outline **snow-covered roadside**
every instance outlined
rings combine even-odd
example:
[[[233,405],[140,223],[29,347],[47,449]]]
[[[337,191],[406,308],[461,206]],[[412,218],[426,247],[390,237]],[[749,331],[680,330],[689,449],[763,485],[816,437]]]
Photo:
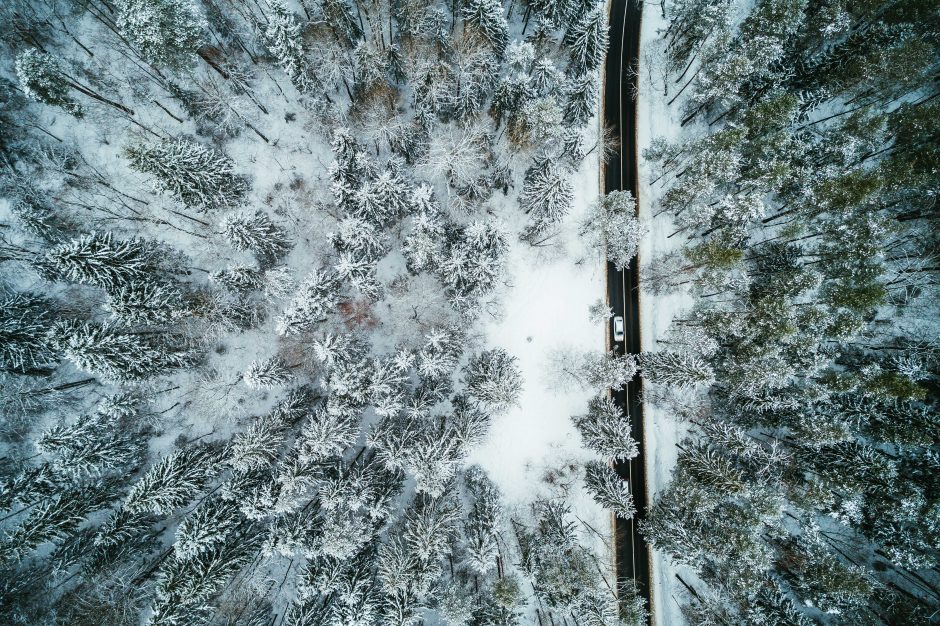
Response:
[[[552,247],[536,248],[517,240],[512,241],[507,260],[509,286],[502,292],[499,319],[492,319],[482,328],[487,346],[503,348],[518,359],[525,383],[517,406],[494,418],[487,440],[473,452],[468,462],[481,464],[500,488],[513,515],[523,515],[533,501],[559,492],[548,477],[572,463],[579,464],[597,457],[583,447],[571,417],[585,412],[593,391],[559,389],[550,379],[548,368],[552,351],[565,347],[590,352],[604,350],[605,330],[589,321],[588,307],[604,295],[607,283],[601,251],[586,252],[577,234],[579,222],[599,192],[599,160],[595,149],[572,177],[575,193],[574,207],[561,226],[559,235]],[[604,562],[612,566],[610,514],[592,500],[579,479],[567,498],[573,512],[603,536],[603,540],[589,529],[582,536]],[[495,210],[499,217],[508,221],[520,219],[518,207],[506,201]],[[596,139],[595,130],[587,130],[585,141],[588,150]],[[587,128],[596,128],[596,118]]]
[[[653,258],[680,248],[685,240],[680,236],[667,238],[674,230],[672,220],[665,214],[654,219],[653,214],[659,196],[664,191],[660,185],[652,186],[650,168],[641,155],[654,138],[663,137],[671,141],[677,140],[681,129],[678,107],[668,107],[662,91],[661,82],[654,72],[651,81],[650,55],[659,31],[668,26],[657,6],[649,5],[642,13],[639,70],[639,92],[637,106],[637,144],[639,155],[639,171],[638,202],[640,219],[648,228],[648,234],[640,241],[638,257],[641,268],[640,287],[641,343],[644,350],[657,350],[657,341],[663,337],[677,313],[692,306],[693,298],[684,291],[656,296],[643,287],[643,270]],[[651,403],[644,403],[644,420],[649,501],[668,484],[677,457],[677,442],[683,437],[683,427],[665,411]],[[660,552],[652,551],[652,593],[654,605],[654,625],[659,626],[682,624],[684,620],[679,608],[678,582],[675,576],[676,570]]]

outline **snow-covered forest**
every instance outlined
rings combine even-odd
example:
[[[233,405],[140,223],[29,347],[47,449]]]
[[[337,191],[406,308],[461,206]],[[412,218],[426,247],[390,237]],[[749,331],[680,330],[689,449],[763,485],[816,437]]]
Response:
[[[940,2],[936,0],[662,0],[644,3],[637,64],[609,45],[609,13],[627,4],[600,0],[5,0],[0,15],[0,624],[35,626],[534,626],[934,624],[940,620],[940,368],[938,196],[940,192]],[[601,100],[606,55],[621,55],[636,111],[638,189],[600,194],[607,159],[621,150]],[[624,355],[606,282],[638,260],[641,351]],[[617,573],[615,528],[635,521],[653,553],[648,589]],[[618,468],[633,459],[649,468],[644,509]],[[612,393],[642,380],[643,417],[628,415]]]
[[[482,0],[9,0],[0,6],[0,155],[0,620],[3,624],[136,625],[604,625],[641,623],[647,614],[642,597],[614,579],[609,509],[633,516],[632,496],[607,461],[638,454],[615,410],[592,397],[634,375],[633,359],[605,355],[603,314],[592,323],[588,305],[603,294],[601,280],[608,234],[637,224],[623,215],[602,233],[591,211],[615,212],[623,206],[597,200],[599,163],[614,147],[596,113],[607,39],[607,5],[593,0],[551,2]],[[487,332],[515,302],[522,261],[559,264],[592,294],[570,306],[594,341],[577,343],[578,357],[555,374],[574,378],[566,403],[551,399],[527,355],[510,353]],[[543,420],[556,447],[514,451],[536,481],[519,484],[486,451],[492,427],[523,412]],[[533,394],[547,397],[540,406],[521,404]]]
[[[670,604],[683,606],[671,619],[696,624],[935,624],[940,616],[940,418],[937,411],[940,341],[938,319],[940,104],[938,87],[940,7],[936,1],[754,0],[668,0],[646,6],[640,55],[641,215],[651,234],[640,247],[641,285],[656,337],[639,360],[660,444],[647,454],[672,460],[671,482],[660,484],[643,525],[647,539],[671,570],[653,607],[668,614]]]

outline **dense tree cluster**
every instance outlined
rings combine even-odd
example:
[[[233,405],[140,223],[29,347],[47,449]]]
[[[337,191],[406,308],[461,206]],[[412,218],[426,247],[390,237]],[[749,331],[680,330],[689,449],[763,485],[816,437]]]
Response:
[[[586,156],[580,142],[597,106],[597,74],[607,43],[605,4],[595,1],[558,2],[363,0],[137,0],[54,2],[11,0],[0,5],[0,491],[0,623],[11,624],[416,626],[423,623],[514,625],[546,620],[619,625],[614,593],[602,584],[591,547],[561,507],[511,512],[495,482],[469,460],[497,414],[517,405],[523,384],[520,363],[502,348],[479,345],[477,319],[496,310],[510,249],[556,228],[574,202],[571,177]],[[634,363],[593,363],[592,384],[622,378]],[[566,589],[539,609],[531,581],[559,581]],[[541,535],[552,538],[534,555],[526,542]]]
[[[666,97],[683,110],[685,129],[676,143],[656,140],[646,153],[659,212],[670,217],[687,241],[680,253],[652,260],[644,277],[654,290],[688,289],[696,298],[696,307],[677,318],[660,351],[641,354],[638,365],[647,383],[685,391],[685,401],[673,405],[695,434],[681,445],[674,479],[654,502],[644,528],[654,546],[698,575],[686,611],[695,623],[778,624],[842,623],[925,624],[935,618],[940,591],[937,523],[938,381],[936,229],[938,114],[936,81],[938,16],[933,3],[760,0],[752,5],[732,2],[664,2],[669,25],[663,34]]]

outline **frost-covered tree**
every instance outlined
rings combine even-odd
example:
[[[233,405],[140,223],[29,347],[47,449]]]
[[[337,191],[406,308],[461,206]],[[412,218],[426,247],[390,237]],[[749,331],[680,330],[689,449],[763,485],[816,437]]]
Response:
[[[614,310],[603,300],[599,299],[590,305],[588,313],[589,318],[592,324],[601,325],[609,322],[610,319],[614,317]]]
[[[222,232],[233,247],[239,250],[251,250],[256,254],[261,262],[268,263],[276,261],[290,250],[291,243],[285,230],[273,222],[266,212],[260,210],[251,215],[245,214],[235,214],[227,216],[222,222]]]
[[[240,205],[250,188],[248,181],[234,171],[234,162],[227,156],[193,141],[181,137],[173,140],[165,140],[151,144],[131,144],[123,151],[132,168],[140,172],[154,176],[154,189],[170,194],[186,206],[203,211]]]
[[[573,76],[578,76],[592,72],[599,67],[605,56],[609,40],[609,27],[607,17],[607,5],[601,2],[597,2],[578,19],[572,22],[566,31],[564,41],[571,51],[568,73]]]
[[[605,508],[611,510],[619,517],[623,519],[631,519],[637,511],[627,482],[622,479],[608,463],[590,462],[585,467],[585,486],[596,502]]]
[[[119,322],[128,325],[160,325],[169,323],[187,315],[182,293],[173,284],[135,279],[109,291],[106,307]]]
[[[541,159],[534,164],[526,172],[519,201],[525,213],[531,217],[533,231],[538,232],[559,221],[570,211],[573,201],[573,188],[567,175],[553,160]]]
[[[446,237],[443,262],[438,266],[438,274],[453,295],[468,298],[484,296],[492,291],[496,286],[505,262],[504,256],[508,248],[505,232],[495,224],[477,221],[463,228],[451,228]]]
[[[461,17],[469,24],[475,27],[486,39],[498,55],[502,55],[506,48],[508,41],[508,27],[501,0],[467,0],[463,5]]]
[[[301,24],[281,0],[266,0],[270,10],[267,14],[267,22],[264,28],[263,39],[268,50],[297,89],[304,94],[314,93],[320,85],[309,64],[303,40]]]
[[[445,227],[443,218],[436,206],[420,211],[412,218],[411,229],[405,237],[402,247],[402,251],[405,256],[409,271],[415,273],[436,269],[441,257],[445,233]]]
[[[106,233],[92,233],[53,247],[47,252],[42,260],[42,269],[48,268],[48,273],[56,278],[101,287],[111,292],[132,282],[149,278],[148,274],[156,268],[157,264],[156,256],[159,250],[152,242],[137,238],[116,242],[112,232]]]
[[[598,87],[596,78],[591,72],[569,79],[564,89],[565,98],[564,111],[564,118],[566,122],[580,127],[588,121],[594,114],[597,104]]]
[[[47,334],[52,323],[51,314],[54,309],[53,303],[40,295],[27,292],[0,292],[0,369],[24,373],[50,368],[56,363],[57,359],[47,338]]]
[[[626,461],[634,458],[639,454],[638,443],[632,436],[630,420],[626,417],[620,407],[610,397],[600,396],[591,400],[586,415],[574,417],[575,424],[581,435],[585,446],[594,451],[608,461]]]
[[[591,388],[602,389],[619,389],[626,385],[634,376],[638,369],[636,359],[633,355],[619,355],[611,353],[584,353],[576,364],[568,363],[563,366],[564,373],[583,385]]]
[[[646,229],[639,222],[636,216],[635,202],[630,191],[614,191],[603,197],[592,209],[583,223],[581,229],[582,234],[588,234],[599,246],[605,248],[607,258],[619,271],[628,266],[632,258],[636,255],[640,240],[646,234]]]
[[[195,445],[188,448],[176,451],[164,457],[148,469],[133,486],[124,501],[124,507],[129,511],[146,511],[157,514],[169,514],[191,501],[219,471],[217,464],[219,460],[218,452],[214,448],[203,445]]]
[[[51,331],[49,336],[52,345],[78,367],[109,381],[120,382],[130,382],[161,374],[166,374],[174,369],[187,366],[192,362],[192,355],[174,343],[170,337],[162,333],[136,333],[111,325],[103,325],[90,322],[60,322]]]
[[[233,265],[223,270],[219,270],[210,274],[210,279],[235,292],[250,292],[261,288],[264,283],[264,278],[261,270],[254,267],[243,265]]]
[[[471,509],[464,526],[465,544],[468,566],[481,575],[485,575],[495,567],[499,551],[498,539],[502,515],[499,490],[479,466],[471,466],[464,475],[464,480],[468,493],[472,499]]]
[[[522,387],[522,374],[518,367],[516,358],[511,356],[504,349],[495,349],[482,352],[474,357],[467,363],[465,376],[468,392],[471,396],[487,405],[491,409],[499,411],[504,410],[516,403]]]
[[[208,26],[197,5],[193,0],[121,0],[118,4],[117,25],[121,32],[149,63],[177,68],[182,68],[189,64],[193,55],[202,44]]]
[[[175,558],[182,560],[188,560],[224,543],[236,527],[239,521],[237,510],[234,504],[219,497],[211,497],[188,514],[177,527],[173,553]]]
[[[36,446],[51,462],[56,471],[63,475],[75,478],[104,475],[127,468],[139,461],[141,452],[141,442],[137,440],[134,434],[117,421],[99,413],[82,416],[72,424],[66,425],[61,424],[44,431],[36,441]]]
[[[260,469],[272,465],[277,458],[280,448],[284,441],[285,431],[285,423],[272,414],[257,419],[250,424],[246,430],[238,434],[233,438],[227,454],[226,463],[237,471],[246,472]]]
[[[294,377],[290,369],[280,357],[275,356],[270,358],[252,361],[242,378],[248,387],[256,389],[268,389],[286,385],[293,381]]]
[[[306,462],[319,462],[339,456],[348,448],[356,442],[360,432],[358,415],[354,412],[346,410],[329,410],[319,409],[306,421],[301,432],[296,445],[301,459]]]
[[[395,168],[387,168],[372,180],[367,180],[356,193],[357,214],[364,219],[378,226],[385,226],[406,214],[409,210],[412,187]]]
[[[317,323],[324,320],[338,299],[338,283],[336,277],[324,269],[312,271],[298,288],[296,295],[276,322],[278,334],[284,336],[296,334],[310,329]]]
[[[32,48],[21,53],[16,60],[15,68],[20,85],[28,97],[39,102],[52,106],[56,106],[77,117],[81,117],[83,113],[81,105],[70,96],[71,85],[68,80],[63,74],[59,59],[51,54]]]
[[[641,375],[650,382],[681,388],[687,388],[710,385],[715,379],[714,371],[705,359],[695,353],[686,351],[680,352],[660,351],[658,352],[645,352],[640,355],[639,360]]]

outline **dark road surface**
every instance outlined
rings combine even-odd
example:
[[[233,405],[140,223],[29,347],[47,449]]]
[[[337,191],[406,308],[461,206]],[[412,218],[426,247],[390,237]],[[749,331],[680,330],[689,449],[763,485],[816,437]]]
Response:
[[[605,191],[628,190],[637,196],[636,109],[633,96],[636,80],[635,74],[625,75],[624,69],[635,65],[638,58],[642,7],[639,0],[610,0],[610,42],[605,69],[604,95],[605,121],[620,138],[621,151],[606,164]],[[638,513],[632,520],[617,520],[615,531],[616,570],[618,580],[633,579],[650,606],[650,559],[649,548],[638,532],[637,523],[646,513],[647,501],[642,405],[639,400],[641,385],[639,377],[635,377],[626,388],[615,393],[613,397],[631,419],[633,437],[640,443],[640,456],[627,463],[618,463],[616,469],[630,485]],[[632,353],[641,352],[637,261],[635,257],[624,271],[618,271],[612,264],[608,264],[608,300],[616,315],[623,315],[625,322],[625,342],[612,344],[617,350]]]

